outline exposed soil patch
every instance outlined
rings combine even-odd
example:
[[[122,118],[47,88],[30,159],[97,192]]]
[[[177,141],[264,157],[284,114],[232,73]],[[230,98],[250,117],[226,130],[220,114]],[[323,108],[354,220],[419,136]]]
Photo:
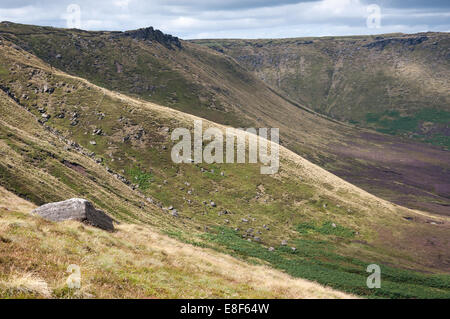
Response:
[[[82,165],[72,162],[66,161],[68,160],[63,160],[63,164],[68,167],[76,171],[85,176],[87,176],[87,174],[86,170]]]

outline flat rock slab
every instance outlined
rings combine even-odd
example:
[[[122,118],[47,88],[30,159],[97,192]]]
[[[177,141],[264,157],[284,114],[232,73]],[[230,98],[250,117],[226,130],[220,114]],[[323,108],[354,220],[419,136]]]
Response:
[[[73,220],[83,222],[102,229],[110,231],[114,231],[113,219],[101,210],[97,210],[90,202],[84,199],[74,198],[64,201],[45,204],[31,211],[47,220],[58,222],[66,220]]]

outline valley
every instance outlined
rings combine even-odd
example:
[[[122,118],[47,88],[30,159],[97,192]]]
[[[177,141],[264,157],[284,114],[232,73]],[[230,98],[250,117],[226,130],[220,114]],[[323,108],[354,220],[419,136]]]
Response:
[[[205,40],[185,41],[158,32],[151,28],[122,32],[93,32],[33,26],[3,22],[0,26],[0,35],[42,59],[54,67],[70,74],[85,78],[97,85],[146,101],[160,104],[222,124],[237,127],[276,127],[280,129],[280,143],[292,151],[369,192],[395,203],[415,209],[421,209],[444,215],[449,215],[450,155],[440,146],[429,146],[414,139],[403,137],[396,138],[342,122],[351,118],[331,117],[309,102],[295,97],[287,88],[284,95],[274,90],[281,90],[261,72],[255,71],[240,57],[242,51],[251,50],[240,41],[224,41],[223,49]],[[343,47],[343,52],[354,51],[355,47],[365,45],[363,54],[354,62],[347,54],[348,72],[354,75],[353,67],[370,70],[385,66],[378,62],[400,46],[402,54],[410,48],[409,40],[393,41],[395,46],[381,51],[371,48],[371,42],[378,43],[381,39],[351,37],[340,39],[322,39],[313,43],[303,44],[306,40],[246,41],[256,53],[264,57],[264,43],[269,43],[267,47],[278,55],[276,47],[281,46],[282,50],[299,50],[307,56],[321,56],[316,51],[328,51]],[[410,108],[401,107],[410,116],[430,94],[437,97],[434,107],[445,114],[433,113],[434,122],[444,134],[442,140],[448,139],[446,113],[449,106],[447,85],[448,61],[444,58],[448,52],[448,36],[436,33],[435,38],[438,43],[432,68],[427,74],[436,74],[436,79],[429,80],[439,91],[423,91],[421,96],[411,95],[415,106]],[[419,43],[411,42],[420,47],[411,53],[423,59],[432,41],[430,35],[428,40]],[[357,114],[349,100],[336,101],[339,106],[349,105],[352,114]],[[368,72],[367,77],[354,82],[369,86],[372,73]],[[309,66],[305,75],[308,83],[315,83]],[[396,80],[396,85],[413,82],[419,85],[415,74],[411,81]],[[316,88],[306,87],[298,92],[317,92]],[[398,98],[400,105],[407,105],[411,101]],[[319,69],[314,72],[319,75],[327,75],[326,70]],[[387,154],[395,154],[396,160],[392,161]],[[365,109],[372,104],[362,100]],[[386,83],[383,78],[375,86]],[[387,105],[380,100],[381,105]]]
[[[450,289],[449,222],[449,152],[438,147],[351,126],[290,102],[233,60],[209,48],[147,32],[118,33],[55,29],[2,23],[0,30],[0,128],[0,179],[2,198],[14,198],[0,202],[1,247],[0,272],[0,294],[6,297],[29,296],[72,297],[63,287],[66,263],[76,263],[89,270],[88,284],[80,297],[239,297],[267,298],[298,297],[448,298]],[[202,120],[204,129],[214,127],[224,131],[230,126],[280,127],[280,170],[274,175],[260,175],[260,164],[172,163],[170,151],[174,144],[170,137],[174,129],[183,127],[193,131],[194,120]],[[29,215],[34,206],[74,197],[86,198],[117,221],[117,233],[109,233],[72,222],[53,224]],[[32,272],[49,281],[48,295],[6,287],[14,276]],[[367,264],[380,264],[383,271],[383,288],[374,290],[366,287]],[[54,255],[46,264],[39,262],[42,255]],[[192,282],[192,272],[199,275]],[[157,86],[153,92],[147,85]],[[213,286],[225,287],[214,291]]]

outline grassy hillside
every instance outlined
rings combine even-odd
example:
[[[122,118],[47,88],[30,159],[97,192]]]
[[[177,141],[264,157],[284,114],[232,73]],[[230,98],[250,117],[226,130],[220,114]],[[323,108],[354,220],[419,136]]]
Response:
[[[446,148],[450,147],[449,131],[450,115],[450,66],[449,62],[450,38],[448,33],[425,33],[412,35],[396,34],[369,36],[306,38],[259,40],[197,40],[192,42],[204,45],[231,56],[262,80],[297,102],[332,118],[365,127],[372,128],[384,133],[409,137]]]
[[[281,143],[298,154],[374,194],[408,207],[428,210],[440,214],[448,215],[450,180],[450,154],[421,144],[400,140],[335,123],[321,117],[297,103],[275,92],[228,56],[202,46],[183,41],[175,42],[171,36],[161,36],[152,29],[124,32],[95,32],[39,27],[2,22],[0,26],[0,36],[10,40],[20,47],[36,55],[53,66],[64,71],[87,79],[98,85],[142,99],[164,105],[220,123],[237,127],[280,127]],[[389,156],[399,158],[393,163]],[[377,155],[385,153],[387,157]],[[410,164],[412,158],[417,159]]]
[[[411,208],[421,209],[449,216],[450,168],[450,154],[436,148],[358,129],[327,120],[289,98],[276,93],[254,75],[247,71],[232,58],[206,47],[184,41],[175,41],[171,36],[163,36],[152,29],[148,29],[126,32],[92,32],[31,26],[9,23],[0,23],[0,38],[8,39],[21,48],[36,55],[54,67],[74,75],[83,77],[96,84],[143,100],[157,103],[220,123],[237,127],[280,127],[281,144],[300,155],[366,190],[383,198]],[[5,75],[10,67],[6,66],[2,69]],[[381,122],[391,123],[380,117]],[[308,78],[307,82],[315,82]]]
[[[138,223],[144,229],[149,226],[186,244],[211,249],[232,255],[242,260],[279,269],[292,276],[311,280],[349,293],[373,297],[449,297],[448,219],[400,207],[375,197],[316,166],[285,148],[281,147],[281,167],[278,175],[260,175],[259,165],[227,164],[174,164],[170,158],[170,132],[177,127],[192,127],[194,116],[104,89],[55,69],[4,39],[1,44],[0,66],[7,71],[0,79],[2,116],[0,152],[5,155],[0,158],[0,183],[8,190],[37,204],[74,197],[86,197],[123,224]],[[366,266],[373,263],[381,265],[384,278],[382,289],[372,290],[366,287]],[[5,233],[5,238],[14,237],[18,241],[28,233],[41,239],[43,235],[36,230],[38,221],[20,214],[8,218],[23,218],[31,225],[26,233]],[[20,259],[11,258],[2,263],[8,276],[15,276],[12,269],[33,270],[20,268]],[[135,226],[119,226],[119,234],[110,236],[115,246],[121,236],[127,237]],[[246,296],[239,283],[232,295]],[[3,245],[6,254],[12,254],[18,247]],[[81,246],[92,237],[78,234]],[[174,206],[179,212],[178,216],[172,215],[167,206]],[[116,278],[122,269],[112,268],[112,275]],[[83,252],[83,256],[96,256],[94,250]],[[225,127],[204,120],[206,126]],[[117,251],[104,257],[115,260]],[[230,296],[218,291],[210,296]],[[166,296],[181,296],[166,290]],[[51,286],[56,287],[61,283],[58,278]],[[56,266],[64,269],[66,261]],[[45,227],[58,227],[44,222]],[[155,292],[149,288],[148,295],[152,296]],[[269,289],[268,296],[277,294]],[[109,296],[118,296],[113,290]],[[59,239],[67,240],[66,234]]]
[[[198,298],[347,298],[351,296],[302,279],[296,279],[266,266],[250,264],[212,250],[181,243],[145,225],[127,224],[118,225],[116,232],[110,233],[75,222],[51,223],[29,214],[34,205],[19,198],[0,187],[0,205],[1,253],[0,298]],[[67,268],[71,263],[81,267],[81,288],[73,290],[67,287],[66,282],[69,275]]]

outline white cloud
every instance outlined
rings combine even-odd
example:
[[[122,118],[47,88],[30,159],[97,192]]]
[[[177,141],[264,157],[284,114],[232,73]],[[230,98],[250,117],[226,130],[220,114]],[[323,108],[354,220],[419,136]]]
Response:
[[[130,0],[116,0],[112,2],[114,3],[113,4],[118,7],[123,9],[128,8],[129,4],[132,1]]]
[[[414,32],[428,30],[438,30],[442,31],[450,29],[450,9],[445,7],[438,9],[424,5],[391,8],[387,6],[391,1],[381,1],[382,19],[380,29],[368,29],[366,24],[368,0],[334,0],[306,1],[284,0],[280,1],[270,0],[232,0],[228,1],[210,0],[108,0],[84,0],[42,1],[19,1],[15,9],[14,1],[0,2],[0,19],[15,22],[65,27],[64,14],[69,3],[78,3],[81,8],[81,28],[96,30],[127,30],[150,26],[183,38],[226,37],[252,38],[333,35],[368,34],[375,32]]]

